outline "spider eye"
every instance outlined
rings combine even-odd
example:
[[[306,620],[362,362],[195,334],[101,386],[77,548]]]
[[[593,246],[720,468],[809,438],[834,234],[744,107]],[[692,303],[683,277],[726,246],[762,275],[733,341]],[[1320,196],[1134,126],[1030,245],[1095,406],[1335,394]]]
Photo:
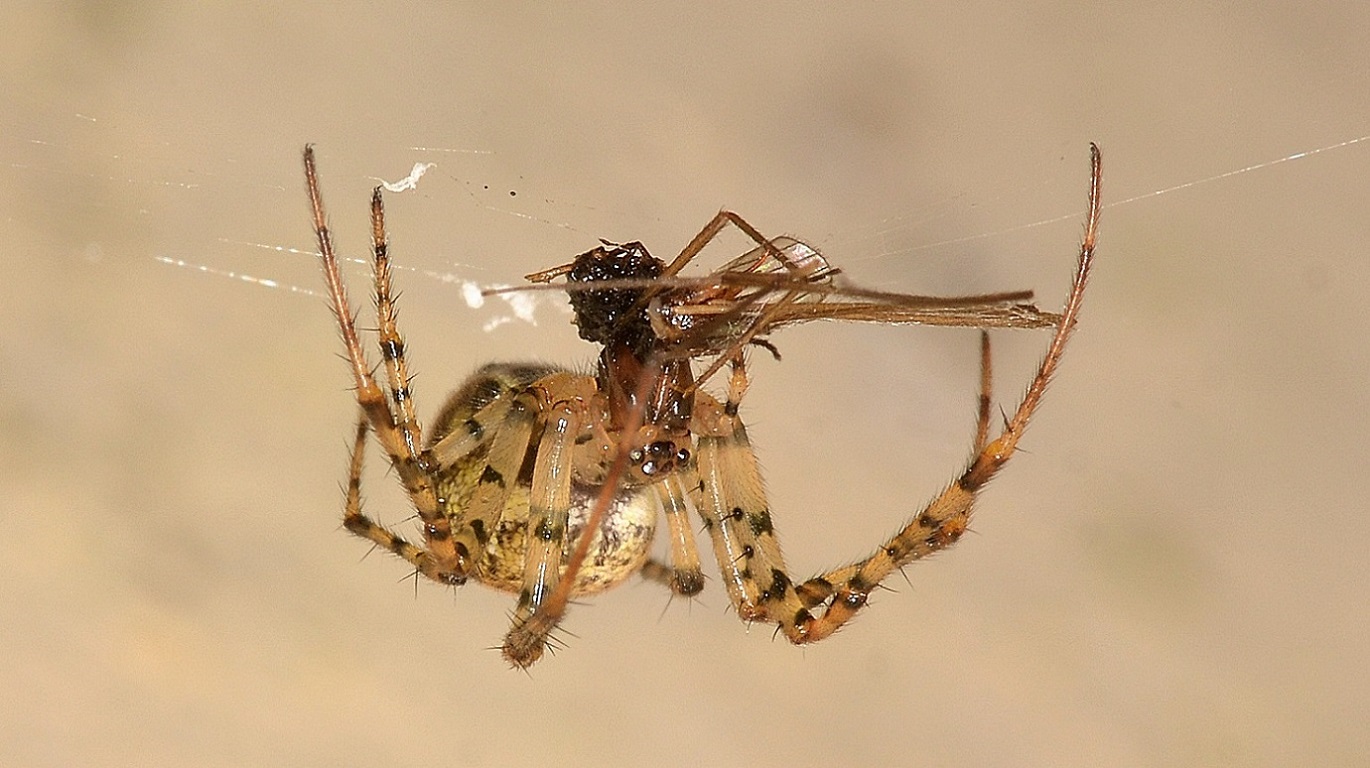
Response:
[[[630,459],[638,465],[638,469],[645,477],[673,471],[679,462],[688,461],[689,453],[686,449],[677,449],[673,441],[656,441],[630,453]]]

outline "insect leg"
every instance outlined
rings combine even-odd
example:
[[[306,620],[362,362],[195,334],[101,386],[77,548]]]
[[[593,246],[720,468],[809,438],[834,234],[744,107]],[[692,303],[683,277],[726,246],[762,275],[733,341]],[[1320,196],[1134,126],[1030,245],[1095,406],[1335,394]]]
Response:
[[[722,210],[713,217],[685,247],[663,272],[664,276],[676,275],[716,237],[727,224],[731,224],[757,243],[760,247],[762,256],[768,256],[783,264],[790,265],[790,261],[775,245],[738,214],[727,210]]]

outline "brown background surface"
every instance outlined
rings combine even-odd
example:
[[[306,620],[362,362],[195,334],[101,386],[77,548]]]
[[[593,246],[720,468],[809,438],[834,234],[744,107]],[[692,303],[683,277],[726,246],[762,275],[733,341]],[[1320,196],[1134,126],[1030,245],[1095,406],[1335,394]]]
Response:
[[[968,3],[960,10],[865,2],[808,4],[633,4],[513,9],[497,4],[368,10],[295,4],[202,9],[173,4],[23,4],[7,8],[0,80],[0,312],[0,765],[456,765],[1357,765],[1370,750],[1366,485],[1369,142],[1159,195],[1154,192],[1368,134],[1365,4]],[[1098,268],[1075,344],[1022,453],[986,494],[972,535],[951,553],[915,567],[838,639],[799,651],[731,617],[717,578],[693,606],[634,584],[572,611],[570,648],[525,675],[508,671],[494,652],[511,600],[480,588],[411,587],[399,562],[373,555],[337,527],[346,439],[353,416],[335,330],[319,298],[165,264],[158,257],[319,289],[312,256],[256,246],[312,249],[297,152],[313,140],[342,249],[364,257],[367,188],[424,160],[439,163],[414,192],[390,197],[403,315],[425,414],[480,361],[521,357],[583,363],[592,355],[556,310],[490,331],[440,274],[504,283],[608,239],[639,239],[668,257],[721,205],[744,212],[761,229],[810,239],[862,284],[926,293],[1036,287],[1051,306],[1063,296],[1082,219],[1089,140],[1105,148],[1107,201]],[[864,554],[960,469],[972,435],[974,332],[822,325],[780,334],[784,363],[757,359],[748,407],[792,569],[801,576]],[[997,333],[999,394],[1012,405],[1047,337]],[[393,481],[373,465],[367,503],[391,523],[407,515]]]

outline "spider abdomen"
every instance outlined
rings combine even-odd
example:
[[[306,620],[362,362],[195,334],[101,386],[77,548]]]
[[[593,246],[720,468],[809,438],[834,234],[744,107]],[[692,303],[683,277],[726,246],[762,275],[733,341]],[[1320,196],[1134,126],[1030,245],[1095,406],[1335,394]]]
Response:
[[[650,489],[639,489],[632,493],[621,494],[613,501],[590,542],[587,556],[571,588],[572,595],[586,595],[598,593],[616,585],[636,573],[647,558],[658,513]],[[513,495],[505,506],[503,518],[490,537],[479,563],[477,576],[482,583],[495,588],[515,593],[523,590],[526,554],[537,532],[528,519],[530,507],[527,488]],[[567,560],[580,538],[601,489],[591,486],[578,486],[573,489],[561,561],[561,572],[565,573]]]
[[[476,371],[450,398],[436,422],[430,452],[440,508],[474,556],[474,578],[490,586],[517,593],[524,589],[529,568],[537,568],[537,547],[550,547],[562,574],[599,497],[612,450],[594,426],[602,423],[604,405],[593,378],[546,366],[526,364],[490,364]],[[599,593],[636,573],[648,555],[658,512],[650,486],[624,486],[619,489],[590,541],[586,558],[570,589],[576,595]],[[565,505],[549,503],[549,499],[564,499]]]

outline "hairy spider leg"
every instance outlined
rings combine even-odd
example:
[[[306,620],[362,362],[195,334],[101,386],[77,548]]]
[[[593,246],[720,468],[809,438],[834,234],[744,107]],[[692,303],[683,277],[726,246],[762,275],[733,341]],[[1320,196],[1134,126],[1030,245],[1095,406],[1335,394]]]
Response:
[[[815,580],[796,585],[788,574],[767,503],[758,466],[743,423],[735,421],[719,435],[699,438],[699,510],[714,543],[715,552],[737,614],[746,621],[767,621],[804,631],[815,622],[811,611],[832,596],[832,586]],[[989,412],[988,378],[989,349],[982,331],[982,384],[977,411],[977,434],[987,433]],[[734,362],[728,409],[735,414],[747,385],[744,365]],[[977,442],[977,451],[983,448],[983,442]]]
[[[498,523],[509,494],[509,487],[496,467],[503,467],[512,479],[524,455],[533,421],[525,409],[510,403],[511,398],[503,398],[487,404],[473,414],[462,414],[460,440],[448,441],[443,460],[435,462],[434,482],[444,511],[459,510],[458,524],[464,529],[469,530],[477,545],[469,574],[485,580],[496,580],[500,574],[492,574],[486,545]],[[369,429],[369,418],[362,412],[351,454],[343,527],[349,531],[406,560],[421,573],[431,555],[362,512],[360,489],[365,442]],[[476,455],[480,460],[475,488],[467,496],[460,496],[459,460],[474,461]],[[450,426],[440,418],[436,433]]]
[[[565,616],[574,585],[589,553],[591,543],[614,502],[629,466],[632,439],[644,426],[644,405],[660,371],[660,362],[648,360],[638,383],[638,389],[618,437],[613,443],[613,456],[580,536],[565,563],[565,569],[560,579],[530,615],[516,624],[506,638],[505,657],[517,666],[526,668],[541,656],[547,640]],[[593,388],[593,379],[585,378],[586,382]],[[526,663],[520,663],[521,654],[526,655]]]
[[[977,494],[1011,458],[1054,373],[1076,322],[1095,251],[1100,210],[1101,159],[1097,146],[1091,145],[1092,172],[1088,215],[1072,285],[1057,331],[1019,407],[993,442],[988,442],[990,358],[986,337],[982,336],[982,369],[975,452],[965,471],[901,530],[865,560],[824,573],[795,587],[785,570],[751,448],[740,421],[728,434],[699,438],[699,509],[714,540],[715,550],[733,603],[743,620],[774,622],[794,644],[815,642],[830,636],[867,604],[869,593],[894,570],[955,544],[967,528]],[[745,391],[745,384],[730,391],[728,410],[736,412],[735,390]],[[811,610],[825,604],[827,608],[816,617]],[[735,381],[743,369],[735,365]]]
[[[441,462],[434,473],[437,486],[445,501],[444,510],[460,526],[471,531],[480,548],[473,565],[474,575],[482,582],[501,589],[519,590],[523,577],[523,560],[507,557],[509,551],[521,552],[522,541],[512,542],[509,537],[521,535],[526,520],[509,518],[512,507],[523,507],[511,500],[516,492],[523,494],[532,478],[526,477],[541,428],[541,411],[535,395],[527,389],[527,381],[495,377],[494,366],[487,366],[455,393],[435,424],[434,436],[443,435],[432,450],[445,443],[451,457]],[[454,449],[468,444],[472,450],[458,454]],[[448,440],[458,434],[461,440]]]
[[[378,322],[377,339],[386,371],[395,422],[408,450],[420,459],[421,466],[430,460],[422,451],[422,429],[415,412],[405,354],[405,346],[396,324],[397,311],[391,289],[392,282],[387,235],[384,222],[384,208],[380,186],[374,188],[371,202],[374,290]]]
[[[506,659],[516,666],[525,668],[541,658],[556,621],[533,620],[537,611],[557,588],[563,576],[562,567],[571,498],[574,444],[583,423],[583,407],[572,397],[553,400],[552,393],[574,394],[574,384],[587,379],[563,372],[551,376],[535,385],[545,400],[532,475],[523,581],[511,628],[504,641],[503,652]],[[581,535],[588,539],[594,535],[595,529],[590,528]]]
[[[612,508],[614,525],[601,514],[598,519],[570,519],[570,508],[583,509],[585,494],[597,485],[599,473],[607,471],[610,449],[618,440],[595,425],[603,403],[593,378],[543,366],[493,364],[485,366],[454,394],[435,423],[432,453],[446,457],[435,470],[439,490],[446,500],[444,508],[456,524],[474,531],[484,547],[475,574],[484,584],[519,594],[502,650],[507,661],[525,669],[556,644],[555,631],[564,614],[568,595],[599,591],[638,569],[633,552],[644,552],[652,527],[638,521],[642,492],[612,494],[605,514]],[[586,547],[601,533],[615,543],[606,550],[602,539],[591,568],[583,568],[567,553],[572,544]],[[622,545],[635,539],[642,549]],[[580,486],[573,499],[573,481]]]
[[[646,561],[641,572],[644,578],[663,584],[675,594],[688,597],[698,594],[704,588],[704,578],[696,542],[688,517],[688,496],[681,479],[681,473],[676,473],[667,477],[655,486],[660,504],[666,515],[670,540],[670,564],[666,565],[653,560]]]
[[[737,415],[748,382],[741,358],[734,358],[727,401],[723,407],[725,417],[715,431],[699,436],[695,503],[713,547],[730,599],[740,618],[750,622],[786,614],[792,617],[804,610],[786,570],[766,498],[761,474],[743,424]]]
[[[320,191],[312,146],[306,146],[304,153],[305,170],[314,223],[331,307],[344,340],[355,386],[355,396],[391,461],[421,520],[426,546],[415,565],[422,574],[438,582],[454,585],[464,583],[471,566],[470,542],[454,539],[450,523],[441,511],[424,458],[413,443],[413,436],[397,426],[399,422],[374,378],[358,338],[354,314],[347,299]],[[383,219],[376,218],[373,209],[373,245],[384,242]],[[393,348],[397,358],[391,370],[398,376],[404,371],[400,345]],[[378,268],[387,258],[383,252],[377,259]],[[393,332],[393,305],[390,327]]]
[[[373,542],[377,546],[404,559],[421,571],[421,567],[429,556],[424,550],[371,519],[363,512],[360,491],[365,445],[369,430],[369,419],[363,411],[359,419],[349,461],[349,471],[344,510],[344,526],[349,532]]]

